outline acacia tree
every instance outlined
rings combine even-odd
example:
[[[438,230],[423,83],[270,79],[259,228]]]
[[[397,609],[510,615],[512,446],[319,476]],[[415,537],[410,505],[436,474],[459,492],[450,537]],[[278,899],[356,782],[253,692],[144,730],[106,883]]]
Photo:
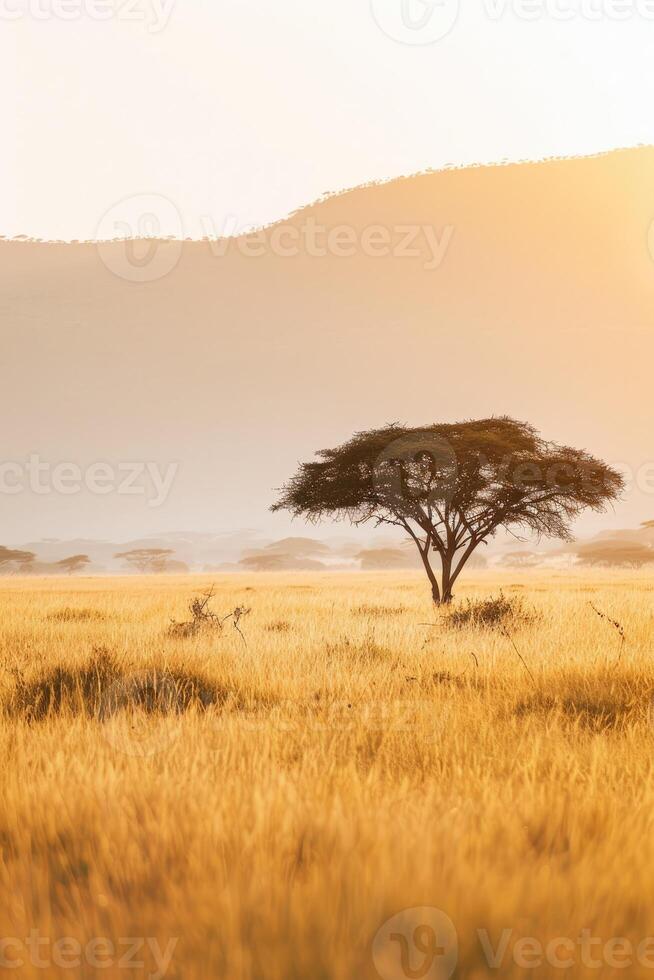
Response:
[[[171,557],[175,552],[171,549],[149,548],[141,548],[119,553],[114,556],[117,559],[124,559],[129,567],[136,569],[140,574],[155,573],[161,573],[167,570],[168,563]]]
[[[8,548],[5,546],[0,546],[0,569],[9,566],[13,566],[23,573],[27,572],[37,556],[32,552]]]
[[[641,542],[620,539],[588,542],[580,546],[577,551],[577,557],[582,565],[595,565],[607,567],[612,567],[626,566],[634,568],[640,568],[646,565],[654,563],[654,548]]]
[[[90,558],[86,555],[79,554],[65,558],[56,562],[56,566],[66,571],[71,575],[80,570],[90,563]]]
[[[285,509],[314,523],[326,517],[349,520],[356,525],[371,521],[403,528],[414,541],[431,586],[434,603],[450,603],[456,580],[477,547],[489,541],[499,528],[570,540],[572,523],[584,509],[603,510],[624,488],[620,473],[586,452],[544,441],[532,426],[505,416],[453,424],[437,424],[414,429],[397,424],[358,433],[340,447],[317,452],[318,460],[303,464],[282,490],[272,511]]]

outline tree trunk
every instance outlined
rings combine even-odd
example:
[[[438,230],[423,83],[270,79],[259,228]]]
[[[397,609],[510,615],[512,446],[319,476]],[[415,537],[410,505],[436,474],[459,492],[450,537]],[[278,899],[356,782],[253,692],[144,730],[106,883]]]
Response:
[[[452,588],[460,570],[461,566],[452,574],[452,568],[453,562],[456,552],[441,554],[441,580],[440,585],[430,562],[429,555],[429,543],[423,548],[409,526],[404,525],[415,541],[431,586],[433,604],[438,606],[450,604],[453,598]]]
[[[458,563],[453,569],[457,553],[456,544],[449,549],[439,549],[441,564],[440,585],[434,571],[431,566],[429,555],[430,549],[429,536],[424,547],[407,522],[404,526],[413,539],[417,547],[431,586],[433,603],[438,606],[451,604],[453,597],[453,587],[467,561],[480,542],[475,538],[469,544]]]
[[[423,550],[418,544],[419,552],[432,589],[432,597],[434,604],[439,605],[441,602],[441,595],[437,579],[431,566],[429,559],[429,554],[428,549]]]
[[[441,604],[449,604],[452,600],[452,584],[451,580],[452,564],[452,556],[446,555],[442,561],[441,594]]]

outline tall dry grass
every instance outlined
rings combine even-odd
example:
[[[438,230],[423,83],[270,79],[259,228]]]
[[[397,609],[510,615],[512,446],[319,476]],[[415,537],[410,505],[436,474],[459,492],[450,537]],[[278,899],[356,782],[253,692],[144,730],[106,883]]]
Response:
[[[459,587],[461,601],[502,593],[535,615],[496,627],[472,621],[454,626],[433,611],[420,576],[373,575],[227,576],[216,582],[216,611],[252,607],[243,627],[247,648],[234,629],[179,639],[168,632],[170,618],[183,619],[191,593],[211,583],[202,578],[0,580],[0,848],[0,934],[8,963],[22,957],[21,977],[157,976],[157,951],[177,937],[166,975],[171,978],[376,978],[371,943],[385,920],[406,908],[435,907],[451,918],[458,936],[459,976],[560,976],[563,970],[545,962],[536,970],[517,965],[520,937],[579,939],[584,929],[603,942],[591,948],[601,967],[583,965],[589,950],[575,944],[573,976],[653,975],[636,957],[626,970],[617,969],[616,936],[638,944],[654,933],[654,792],[653,663],[654,579],[642,574],[477,575]],[[504,929],[511,930],[500,969],[489,969],[478,929],[496,946]],[[52,944],[64,938],[112,943],[75,957]],[[132,956],[146,965],[127,969],[128,937],[151,940]],[[420,952],[412,950],[415,975],[438,978],[437,965],[421,974]],[[24,940],[38,934],[41,968]],[[623,625],[624,639],[591,605]],[[60,697],[42,700],[58,677]]]

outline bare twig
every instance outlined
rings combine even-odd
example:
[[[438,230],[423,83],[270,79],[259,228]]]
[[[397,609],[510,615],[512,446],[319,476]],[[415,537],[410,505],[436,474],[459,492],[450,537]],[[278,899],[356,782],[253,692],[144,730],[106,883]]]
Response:
[[[209,608],[209,604],[215,596],[215,588],[212,584],[210,589],[193,598],[189,604],[190,620],[183,622],[171,620],[170,632],[174,635],[184,637],[194,636],[200,631],[211,628],[222,631],[225,623],[231,620],[234,628],[240,636],[246,648],[247,642],[239,624],[240,620],[250,612],[250,608],[242,607],[237,607],[228,615],[221,617]]]
[[[610,616],[595,606],[592,601],[589,601],[589,605],[599,618],[605,621],[615,629],[619,635],[620,639],[620,647],[618,657],[616,661],[616,667],[620,662],[626,641],[626,634],[624,628],[621,623]]]
[[[247,641],[242,631],[239,626],[240,619],[249,614],[250,609],[245,607],[236,607],[233,612],[221,620],[221,624],[232,618],[232,624],[234,628],[239,634],[246,648],[247,648]]]
[[[519,650],[512,637],[504,625],[500,625],[499,628],[502,633],[510,642],[528,674],[531,679],[535,687],[537,685],[535,678]]]

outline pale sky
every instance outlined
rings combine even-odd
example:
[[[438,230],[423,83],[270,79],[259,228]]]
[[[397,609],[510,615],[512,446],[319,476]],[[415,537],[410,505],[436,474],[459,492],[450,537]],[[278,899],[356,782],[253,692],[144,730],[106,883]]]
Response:
[[[97,237],[104,215],[126,196],[159,194],[173,204],[159,216],[161,234],[194,236],[272,221],[324,194],[369,181],[448,165],[590,153],[599,150],[654,142],[654,0],[385,0],[65,0],[0,0],[0,83],[3,94],[3,151],[0,157],[0,234],[69,239]]]

